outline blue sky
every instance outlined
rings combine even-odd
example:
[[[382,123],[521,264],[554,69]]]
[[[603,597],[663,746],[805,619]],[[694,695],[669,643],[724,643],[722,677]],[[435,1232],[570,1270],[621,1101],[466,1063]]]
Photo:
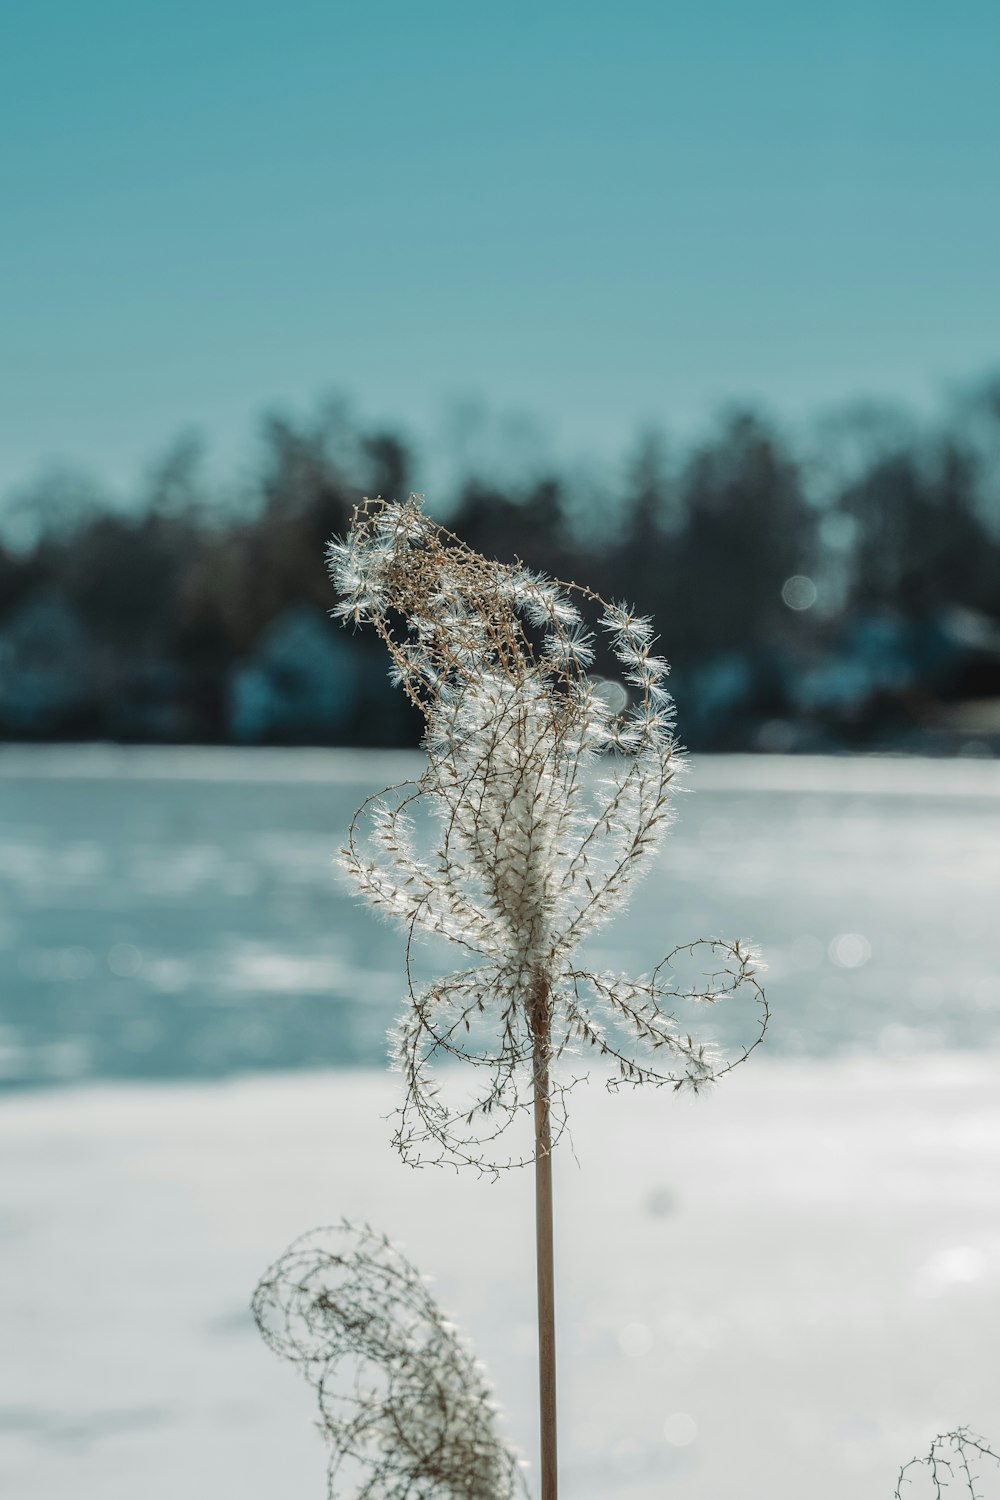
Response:
[[[23,0],[5,7],[0,25],[0,340],[0,493],[54,463],[80,464],[123,482],[183,427],[199,426],[225,455],[248,444],[256,415],[272,403],[304,411],[325,391],[349,392],[364,416],[397,420],[430,444],[456,401],[473,397],[498,413],[528,412],[563,452],[611,451],[649,420],[688,429],[729,399],[753,398],[789,418],[867,393],[921,403],[1000,361],[1000,6],[911,0],[661,3],[506,4],[192,0]]]

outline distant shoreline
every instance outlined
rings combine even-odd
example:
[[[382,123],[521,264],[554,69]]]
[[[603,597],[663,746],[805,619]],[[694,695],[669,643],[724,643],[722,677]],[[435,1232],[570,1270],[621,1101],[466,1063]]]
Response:
[[[0,744],[0,779],[109,779],[333,784],[358,782],[373,789],[419,776],[423,763],[422,751],[345,747],[257,747],[214,745],[129,745],[104,742],[66,743],[10,743]],[[888,753],[809,755],[703,753],[688,756],[684,784],[690,789],[866,795],[1000,796],[1000,761],[970,757],[944,758]]]

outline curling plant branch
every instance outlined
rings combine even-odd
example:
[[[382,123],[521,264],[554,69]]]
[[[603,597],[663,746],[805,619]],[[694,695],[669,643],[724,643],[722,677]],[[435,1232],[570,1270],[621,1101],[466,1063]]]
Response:
[[[482,1368],[452,1323],[444,1317],[418,1271],[390,1241],[367,1226],[343,1221],[339,1226],[311,1231],[297,1240],[263,1276],[253,1298],[253,1313],[264,1339],[275,1352],[297,1365],[316,1390],[321,1426],[332,1450],[328,1470],[330,1496],[343,1495],[348,1483],[355,1500],[528,1500],[521,1460],[497,1428],[497,1410]]]

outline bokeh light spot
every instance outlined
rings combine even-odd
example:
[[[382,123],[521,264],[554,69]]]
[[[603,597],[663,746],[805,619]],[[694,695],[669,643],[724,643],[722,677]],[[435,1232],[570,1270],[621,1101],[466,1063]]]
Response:
[[[628,707],[629,699],[629,692],[623,684],[613,679],[594,676],[591,680],[595,696],[601,700],[612,714],[622,713]]]
[[[129,943],[116,943],[110,949],[107,956],[107,965],[111,973],[119,977],[130,978],[137,975],[142,966],[142,956],[139,950],[133,945]]]
[[[850,932],[837,935],[829,944],[829,954],[832,961],[840,967],[852,969],[862,967],[870,959],[872,951],[870,942],[863,934]]]
[[[683,1412],[675,1412],[668,1416],[664,1423],[663,1434],[667,1442],[673,1447],[685,1447],[694,1442],[697,1436],[697,1424],[690,1414]]]
[[[818,591],[813,579],[805,575],[794,575],[786,579],[782,587],[781,596],[783,601],[787,607],[795,611],[806,611],[816,603]]]

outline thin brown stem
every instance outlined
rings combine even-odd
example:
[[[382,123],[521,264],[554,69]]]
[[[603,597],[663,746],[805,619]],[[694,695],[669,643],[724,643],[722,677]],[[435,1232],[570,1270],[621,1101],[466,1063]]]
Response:
[[[535,1184],[536,1249],[541,1479],[541,1500],[557,1500],[556,1375],[553,1234],[552,1153],[549,1064],[551,1015],[546,986],[539,986],[532,1014],[535,1147],[534,1156]]]

